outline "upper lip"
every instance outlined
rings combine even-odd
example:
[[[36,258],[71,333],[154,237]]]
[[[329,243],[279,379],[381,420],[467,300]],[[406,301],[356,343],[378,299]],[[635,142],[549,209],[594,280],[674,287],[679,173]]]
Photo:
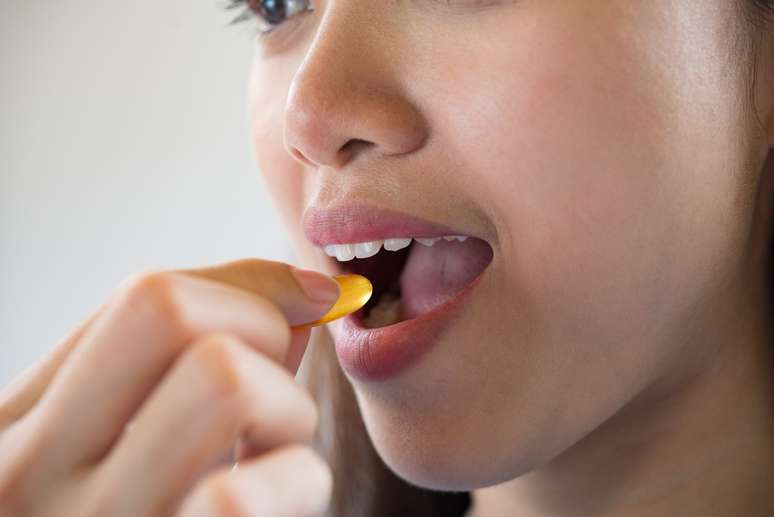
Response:
[[[304,233],[309,242],[319,247],[334,244],[345,244],[381,240],[392,238],[423,237],[438,237],[452,235],[467,235],[459,230],[412,215],[385,208],[361,204],[350,204],[333,208],[310,207],[303,213],[302,224]]]

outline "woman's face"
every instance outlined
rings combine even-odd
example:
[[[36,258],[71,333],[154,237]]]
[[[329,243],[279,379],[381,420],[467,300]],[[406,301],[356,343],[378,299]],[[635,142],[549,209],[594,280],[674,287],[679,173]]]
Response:
[[[312,11],[293,15],[257,43],[250,86],[250,113],[258,162],[303,266],[336,274],[337,262],[304,237],[304,211],[340,208],[355,203],[388,209],[437,222],[488,241],[494,256],[471,296],[432,349],[400,374],[377,380],[350,376],[370,435],[381,456],[400,476],[427,487],[468,489],[508,480],[551,460],[624,407],[647,403],[706,370],[719,339],[731,331],[723,307],[736,303],[752,258],[745,254],[755,219],[769,214],[756,212],[758,171],[748,166],[766,147],[744,107],[743,66],[733,45],[737,16],[733,2],[669,0],[413,1],[317,0]]]

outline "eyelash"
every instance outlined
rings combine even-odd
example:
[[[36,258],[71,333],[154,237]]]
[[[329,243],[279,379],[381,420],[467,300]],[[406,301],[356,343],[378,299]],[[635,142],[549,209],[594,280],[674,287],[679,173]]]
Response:
[[[255,9],[250,5],[254,2],[250,0],[229,0],[223,9],[230,10],[239,8],[244,6],[243,10],[234,18],[228,24],[233,25],[252,19],[258,20],[258,33],[260,37],[265,37],[276,30],[292,17],[315,10],[310,0],[278,0],[285,2],[287,8],[289,2],[291,6],[301,3],[305,4],[292,13],[285,15],[284,20],[273,24]],[[263,0],[253,0],[258,5],[262,4]]]

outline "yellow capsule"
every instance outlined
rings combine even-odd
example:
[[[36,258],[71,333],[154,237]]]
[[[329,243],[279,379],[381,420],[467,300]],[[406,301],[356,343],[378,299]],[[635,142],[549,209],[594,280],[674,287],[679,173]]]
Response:
[[[333,276],[334,280],[339,284],[340,292],[339,296],[337,300],[328,312],[319,319],[315,321],[294,326],[292,328],[307,328],[321,325],[345,316],[358,310],[364,306],[370,298],[373,292],[373,288],[371,283],[366,277],[356,274],[345,274]]]

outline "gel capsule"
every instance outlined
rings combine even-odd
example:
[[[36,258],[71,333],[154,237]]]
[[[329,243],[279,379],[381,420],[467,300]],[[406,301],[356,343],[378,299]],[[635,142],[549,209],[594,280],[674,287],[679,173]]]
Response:
[[[363,307],[368,301],[372,295],[373,289],[371,282],[364,276],[356,274],[335,275],[333,278],[339,285],[340,293],[337,300],[328,312],[319,319],[315,321],[294,326],[291,328],[307,328],[321,325],[337,319],[352,313]]]

